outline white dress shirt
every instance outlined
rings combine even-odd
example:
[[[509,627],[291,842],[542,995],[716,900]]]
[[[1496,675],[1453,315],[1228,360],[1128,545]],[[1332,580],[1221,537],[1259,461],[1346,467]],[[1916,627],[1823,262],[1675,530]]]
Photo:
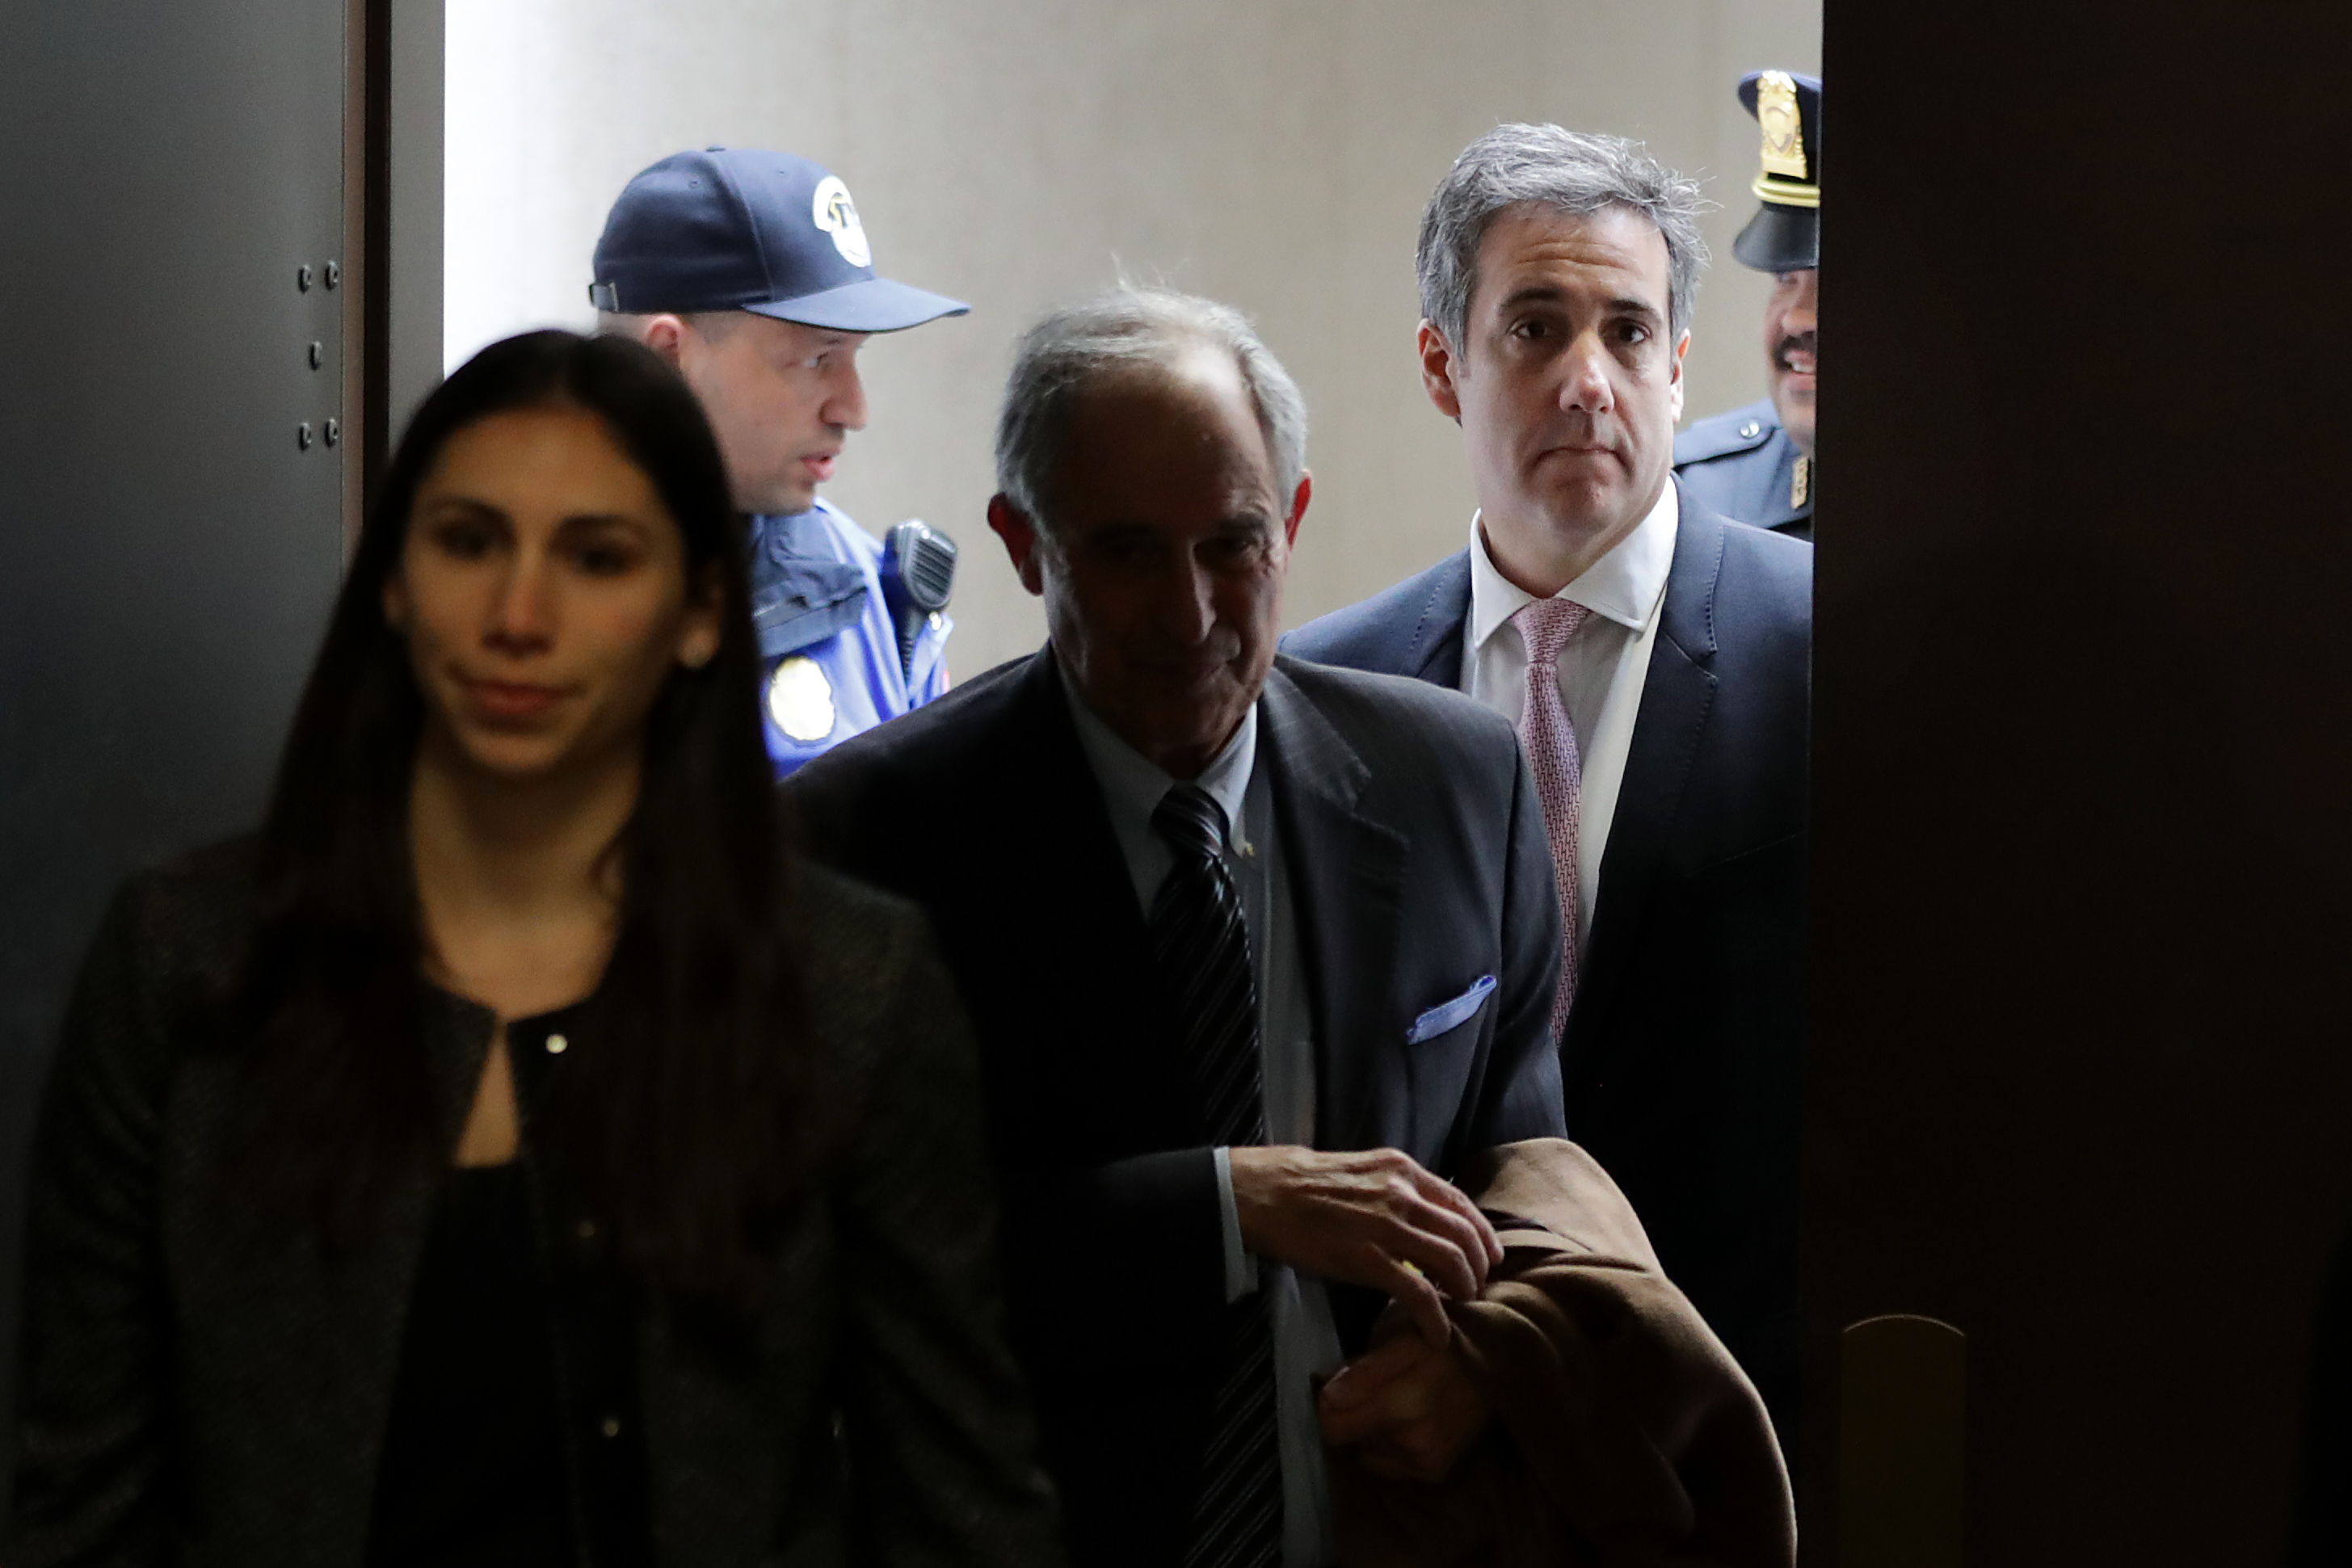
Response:
[[[1670,479],[1652,509],[1630,534],[1555,596],[1586,606],[1592,612],[1563,648],[1557,664],[1561,695],[1575,734],[1580,767],[1576,935],[1580,948],[1588,940],[1600,873],[1657,631],[1678,528],[1677,488]],[[1471,596],[1462,679],[1462,691],[1517,725],[1525,704],[1527,649],[1512,616],[1536,598],[1503,577],[1489,554],[1478,517],[1474,514],[1470,550]]]
[[[1264,1107],[1268,1142],[1312,1145],[1316,1116],[1315,1046],[1295,904],[1276,832],[1270,779],[1255,765],[1258,715],[1254,706],[1230,742],[1192,782],[1219,804],[1229,824],[1224,859],[1241,898],[1256,984]],[[1262,1288],[1270,1293],[1277,1392],[1277,1427],[1285,1503],[1284,1568],[1324,1568],[1332,1556],[1328,1476],[1312,1379],[1335,1370],[1342,1359],[1324,1284],[1245,1251],[1232,1187],[1229,1150],[1213,1150],[1224,1245],[1224,1287],[1228,1301]],[[1063,685],[1083,749],[1097,781],[1145,920],[1172,865],[1174,853],[1150,823],[1161,798],[1179,781],[1132,748],[1087,706],[1065,674]]]

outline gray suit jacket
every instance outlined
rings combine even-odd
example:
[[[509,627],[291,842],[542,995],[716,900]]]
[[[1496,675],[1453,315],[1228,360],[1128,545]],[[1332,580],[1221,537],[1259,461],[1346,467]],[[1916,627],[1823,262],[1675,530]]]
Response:
[[[1201,1470],[1224,1313],[1222,1233],[1213,1157],[1175,1021],[1152,969],[1146,925],[1049,653],[994,670],[810,763],[791,779],[814,852],[925,907],[976,1024],[992,1155],[1003,1179],[1014,1346],[1036,1390],[1045,1454],[1067,1509],[1073,1561],[1124,1568],[1175,1562]],[[1414,683],[1276,661],[1261,698],[1260,764],[1268,773],[1301,936],[1317,1051],[1317,1145],[1329,1150],[1396,1146],[1444,1176],[1495,1145],[1560,1134],[1560,1086],[1549,1027],[1560,932],[1542,818],[1509,725],[1465,698]],[[1381,1298],[1338,1288],[1331,1298],[1344,1343],[1360,1350]]]
[[[56,1563],[355,1566],[362,1563],[404,1324],[436,1187],[478,1080],[494,1020],[487,1010],[433,991],[422,1012],[441,1143],[394,1175],[382,1217],[341,1260],[247,1221],[223,1179],[240,1064],[190,1040],[188,1005],[230,975],[253,905],[248,850],[233,844],[133,880],[113,906],[85,967],[46,1104],[33,1174],[16,1492],[0,1559],[14,1568]],[[1030,1458],[1027,1398],[999,1336],[992,1203],[984,1176],[969,1031],[918,915],[898,903],[812,867],[796,883],[822,1103],[841,1109],[843,1139],[817,1197],[777,1253],[782,1278],[743,1346],[723,1358],[651,1308],[621,1316],[623,1347],[635,1322],[635,1378],[619,1374],[637,1463],[619,1472],[586,1458],[603,1417],[592,1410],[572,1447],[574,1474],[626,1480],[575,1500],[593,1523],[615,1490],[638,1491],[625,1559],[683,1564],[1034,1564],[1057,1559],[1052,1504]],[[550,1207],[543,1166],[533,1164],[544,1269],[565,1267],[561,1249],[592,1245]],[[612,1372],[551,1331],[561,1365],[576,1379]]]

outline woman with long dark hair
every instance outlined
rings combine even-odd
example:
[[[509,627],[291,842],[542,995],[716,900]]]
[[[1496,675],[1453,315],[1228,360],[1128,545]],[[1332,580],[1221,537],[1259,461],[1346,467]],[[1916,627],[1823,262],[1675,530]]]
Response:
[[[950,986],[912,911],[794,859],[783,841],[760,731],[745,572],[719,456],[691,393],[636,345],[541,331],[486,349],[425,402],[394,457],[294,723],[262,831],[132,880],[109,913],[76,991],[35,1157],[15,1502],[0,1559],[7,1563],[435,1564],[1036,1563],[1056,1557],[1050,1501],[1030,1458],[1025,1397],[1000,1340],[972,1052]]]

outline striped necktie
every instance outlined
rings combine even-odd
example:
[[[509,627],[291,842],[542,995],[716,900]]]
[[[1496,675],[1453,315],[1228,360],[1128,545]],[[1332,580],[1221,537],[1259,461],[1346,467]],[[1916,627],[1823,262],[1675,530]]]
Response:
[[[1239,891],[1223,856],[1227,827],[1223,810],[1205,791],[1181,783],[1169,790],[1154,811],[1153,827],[1173,852],[1174,862],[1155,898],[1149,925],[1155,969],[1173,1009],[1181,1050],[1192,1066],[1203,1129],[1210,1144],[1223,1146],[1262,1145],[1265,1135],[1255,986]],[[1277,1568],[1282,1552],[1283,1506],[1271,1326],[1264,1291],[1251,1291],[1225,1308],[1217,1360],[1218,1377],[1184,1562],[1185,1568]]]

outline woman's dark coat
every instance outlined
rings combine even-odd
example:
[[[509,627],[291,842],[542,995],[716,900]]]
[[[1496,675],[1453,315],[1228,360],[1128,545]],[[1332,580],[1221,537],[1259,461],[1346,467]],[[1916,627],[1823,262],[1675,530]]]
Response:
[[[425,987],[421,1009],[440,1140],[393,1177],[381,1220],[331,1264],[313,1241],[251,1224],[223,1169],[246,1081],[233,1054],[195,1050],[187,1019],[232,970],[252,912],[249,847],[227,845],[134,880],[116,900],[81,976],[44,1113],[32,1183],[16,1489],[0,1559],[11,1568],[92,1563],[359,1568],[407,1309],[436,1194],[480,1075],[495,1020],[488,1010]],[[812,867],[795,879],[821,1100],[844,1131],[839,1153],[781,1254],[775,1289],[745,1344],[723,1357],[654,1309],[623,1314],[621,1364],[634,1323],[635,1377],[610,1409],[573,1409],[566,1435],[576,1477],[615,1474],[597,1445],[618,1440],[643,1456],[633,1543],[594,1522],[608,1488],[583,1486],[588,1529],[574,1529],[583,1563],[643,1559],[646,1538],[661,1564],[1029,1564],[1058,1562],[1051,1500],[1032,1459],[1027,1398],[999,1336],[992,1225],[968,1029],[919,915],[903,904]],[[533,1169],[543,1256],[591,1241]]]

